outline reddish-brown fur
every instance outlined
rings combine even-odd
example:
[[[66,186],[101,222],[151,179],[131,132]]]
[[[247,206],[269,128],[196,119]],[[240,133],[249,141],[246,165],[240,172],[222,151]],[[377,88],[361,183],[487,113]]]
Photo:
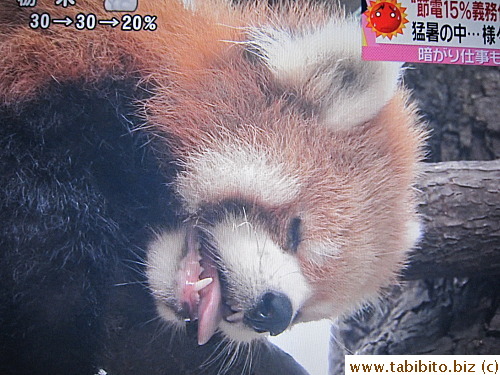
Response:
[[[227,15],[223,14],[207,18],[196,15],[187,10],[177,1],[154,2],[148,3],[141,1],[137,11],[143,14],[153,14],[157,16],[158,29],[154,31],[128,32],[101,27],[97,30],[84,30],[76,31],[73,27],[53,26],[46,30],[33,30],[28,27],[30,20],[28,14],[49,12],[52,19],[63,18],[69,16],[75,19],[75,15],[81,12],[86,14],[93,13],[100,19],[108,19],[114,16],[121,17],[120,13],[104,12],[102,1],[98,0],[66,8],[41,4],[34,8],[20,9],[15,2],[1,4],[0,34],[2,38],[0,46],[0,76],[2,83],[0,90],[0,100],[4,103],[10,104],[34,98],[45,85],[55,81],[61,83],[73,80],[81,80],[90,84],[105,78],[114,78],[119,79],[131,74],[138,74],[145,79],[158,79],[158,84],[166,84],[173,72],[180,76],[187,71],[191,73],[207,68],[213,60],[221,56],[220,51],[227,48],[227,44],[220,40],[233,40],[237,30],[232,28],[215,24],[215,20],[222,23],[227,19]],[[236,17],[228,26],[237,26],[239,21]],[[197,75],[190,75],[191,79]]]
[[[316,291],[306,306],[325,300],[334,301],[343,308],[378,290],[390,280],[404,261],[405,251],[412,245],[407,238],[407,223],[415,217],[412,184],[418,171],[416,161],[420,159],[423,134],[417,126],[414,108],[407,105],[405,92],[400,90],[375,118],[350,130],[334,132],[320,125],[316,116],[303,114],[299,105],[292,105],[284,90],[274,83],[272,75],[263,65],[256,64],[244,56],[244,49],[237,43],[244,40],[243,26],[260,22],[270,16],[264,8],[259,11],[216,10],[217,6],[205,5],[195,14],[173,1],[165,1],[159,7],[155,1],[140,0],[138,13],[157,15],[158,31],[125,32],[109,29],[97,32],[60,28],[43,31],[29,30],[25,14],[0,6],[0,12],[9,12],[16,21],[1,25],[0,64],[0,99],[3,104],[12,105],[35,98],[49,83],[79,81],[88,87],[106,77],[116,79],[131,75],[137,75],[155,93],[144,104],[145,128],[164,140],[181,163],[196,151],[215,149],[240,140],[276,152],[270,156],[274,162],[284,164],[288,171],[300,171],[299,177],[302,188],[298,197],[286,205],[275,207],[239,192],[238,198],[246,198],[262,207],[278,219],[270,223],[275,240],[285,247],[286,223],[297,214],[303,218],[305,243],[335,237],[345,249],[341,257],[327,257],[319,261],[306,252],[297,252],[304,273]],[[102,0],[64,9],[52,6],[50,11],[53,18],[84,12],[110,18],[110,14],[102,11]],[[301,22],[303,13],[291,12],[292,24]]]

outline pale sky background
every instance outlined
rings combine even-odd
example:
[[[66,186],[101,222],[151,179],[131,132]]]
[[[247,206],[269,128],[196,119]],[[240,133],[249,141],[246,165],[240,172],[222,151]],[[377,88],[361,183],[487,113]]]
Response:
[[[323,321],[298,324],[287,331],[275,337],[269,337],[269,341],[276,345],[289,354],[299,363],[312,375],[327,375],[329,362],[328,360],[330,337],[331,321],[327,320],[321,320]]]

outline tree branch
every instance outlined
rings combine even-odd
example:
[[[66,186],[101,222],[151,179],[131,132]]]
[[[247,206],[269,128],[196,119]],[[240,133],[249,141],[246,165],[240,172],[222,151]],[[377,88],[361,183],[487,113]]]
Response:
[[[424,223],[424,236],[418,248],[412,255],[409,268],[403,273],[406,280],[424,278],[454,276],[473,276],[479,274],[500,274],[500,160],[492,161],[467,161],[424,164],[424,173],[417,187],[421,192],[419,209]]]

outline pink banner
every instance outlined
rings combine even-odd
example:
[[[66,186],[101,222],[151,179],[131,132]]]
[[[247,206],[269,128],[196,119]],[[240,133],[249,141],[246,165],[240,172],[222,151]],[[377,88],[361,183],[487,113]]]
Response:
[[[491,49],[484,49],[453,47],[419,46],[389,44],[368,46],[363,47],[362,55],[364,60],[391,61],[400,61],[420,63],[436,63],[449,64],[472,65],[500,66],[500,51]]]
[[[491,0],[485,4],[484,12],[479,14],[476,9],[479,3],[475,2],[469,4],[471,0],[464,0],[438,3],[443,7],[437,8],[437,2],[431,3],[435,7],[426,11],[427,0],[368,0],[368,10],[363,13],[361,25],[363,32],[363,47],[362,55],[365,60],[392,61],[470,65],[500,66],[500,30],[498,20],[500,16],[500,0]]]

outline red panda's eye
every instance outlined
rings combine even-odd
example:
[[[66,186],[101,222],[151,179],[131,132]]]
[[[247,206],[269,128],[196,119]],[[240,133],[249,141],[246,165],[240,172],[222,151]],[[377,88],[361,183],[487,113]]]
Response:
[[[301,241],[301,219],[298,217],[296,217],[291,220],[288,228],[287,237],[287,247],[291,252],[296,253],[298,249],[298,247]]]

